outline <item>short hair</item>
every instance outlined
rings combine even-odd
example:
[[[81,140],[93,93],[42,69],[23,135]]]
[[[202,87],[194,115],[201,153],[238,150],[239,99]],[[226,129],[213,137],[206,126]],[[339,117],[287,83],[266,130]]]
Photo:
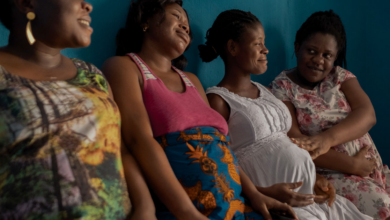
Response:
[[[336,40],[338,48],[338,56],[334,64],[342,67],[346,68],[347,64],[346,59],[346,48],[347,50],[346,34],[344,26],[339,16],[331,10],[327,11],[319,11],[314,13],[305,21],[297,32],[294,44],[302,45],[303,42],[316,33],[329,34],[334,36]]]
[[[142,46],[144,33],[143,34],[142,26],[148,19],[156,14],[161,14],[161,23],[165,18],[165,12],[164,8],[166,5],[175,3],[182,6],[182,0],[139,0],[136,2],[132,1],[127,18],[125,27],[119,30],[116,37],[116,43],[117,47],[116,51],[116,55],[122,56],[128,53],[132,52],[136,53],[140,51]],[[183,70],[187,64],[187,60],[182,54],[181,56],[173,60],[172,64],[179,69]],[[192,33],[190,28],[189,37],[190,35],[190,43],[187,47],[186,50],[188,49],[192,41]],[[186,12],[188,20],[189,21],[187,10],[183,10]]]
[[[199,45],[198,47],[200,54],[199,54],[203,62],[210,62],[216,58],[220,55],[222,59],[226,58],[225,50],[224,49],[228,41],[231,39],[236,41],[240,39],[241,35],[245,32],[247,27],[256,23],[261,23],[257,17],[250,12],[246,12],[241,10],[234,9],[225,11],[219,14],[212,26],[207,32],[206,37],[207,41],[206,41],[205,45]]]

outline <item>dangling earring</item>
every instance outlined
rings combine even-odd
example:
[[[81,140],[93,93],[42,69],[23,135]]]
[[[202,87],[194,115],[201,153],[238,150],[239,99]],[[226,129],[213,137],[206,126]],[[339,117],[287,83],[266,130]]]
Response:
[[[27,24],[26,31],[27,39],[30,45],[33,45],[35,42],[36,41],[33,35],[31,25],[31,21],[35,19],[36,16],[34,12],[30,12],[28,13],[27,14],[27,19],[29,20]]]
[[[146,25],[143,29],[143,32],[146,32],[148,28]]]

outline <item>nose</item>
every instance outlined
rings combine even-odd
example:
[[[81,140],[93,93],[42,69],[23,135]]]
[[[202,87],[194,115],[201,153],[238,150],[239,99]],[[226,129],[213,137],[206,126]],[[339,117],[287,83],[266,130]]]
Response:
[[[315,64],[319,65],[323,65],[324,63],[324,58],[322,54],[318,54],[314,56],[313,59],[312,59]]]
[[[183,29],[188,35],[189,33],[189,27],[188,29],[187,25],[183,24],[185,25],[182,24],[179,24],[179,27]]]
[[[84,9],[89,13],[91,13],[93,9],[93,8],[92,4],[85,2],[81,3],[83,4],[82,7]]]
[[[264,47],[261,52],[262,52],[262,53],[267,55],[269,52],[269,51],[265,45],[264,46]]]

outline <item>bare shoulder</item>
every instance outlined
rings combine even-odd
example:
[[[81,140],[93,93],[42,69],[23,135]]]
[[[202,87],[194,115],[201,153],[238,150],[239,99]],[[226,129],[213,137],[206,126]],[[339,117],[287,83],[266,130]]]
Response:
[[[113,76],[118,77],[122,75],[126,75],[130,74],[131,75],[135,75],[133,74],[139,75],[139,71],[137,65],[132,61],[130,57],[126,56],[114,56],[105,61],[103,65],[102,66],[102,70],[106,77],[108,78],[112,78]]]
[[[196,83],[196,86],[198,86],[197,84],[201,85],[201,83],[198,77],[194,74],[189,72],[185,72],[185,73],[190,79],[195,85]]]
[[[227,121],[229,120],[230,114],[230,108],[226,101],[219,95],[218,94],[210,93],[206,95],[208,96],[207,97],[211,108],[212,108],[222,115],[225,119]]]

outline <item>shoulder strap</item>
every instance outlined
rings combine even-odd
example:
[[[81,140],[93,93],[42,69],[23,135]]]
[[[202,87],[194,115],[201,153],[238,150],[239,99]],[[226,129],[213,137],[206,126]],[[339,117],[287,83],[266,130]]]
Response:
[[[135,63],[138,67],[144,77],[144,81],[151,79],[157,79],[157,78],[152,72],[146,64],[137,54],[133,53],[128,53],[130,54],[127,54]]]

